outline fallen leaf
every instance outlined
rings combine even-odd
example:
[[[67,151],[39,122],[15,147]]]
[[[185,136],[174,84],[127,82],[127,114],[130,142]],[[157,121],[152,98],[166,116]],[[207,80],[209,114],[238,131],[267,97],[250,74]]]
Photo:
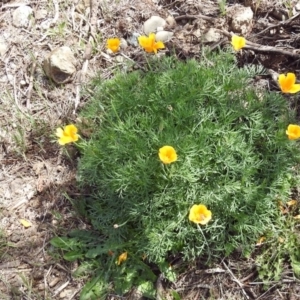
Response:
[[[282,214],[284,214],[288,213],[288,209],[286,209],[282,206],[280,206],[280,210]]]
[[[297,200],[291,200],[286,203],[289,207],[290,206],[295,205],[297,202]]]
[[[32,225],[30,222],[24,219],[21,219],[19,220],[22,225],[26,228],[33,226]]]

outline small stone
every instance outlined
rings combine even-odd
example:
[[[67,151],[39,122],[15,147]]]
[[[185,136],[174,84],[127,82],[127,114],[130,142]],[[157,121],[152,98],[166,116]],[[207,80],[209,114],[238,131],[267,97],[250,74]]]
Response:
[[[127,41],[123,38],[121,38],[120,42],[121,40],[120,48],[125,49],[129,46],[128,45]]]
[[[25,80],[21,80],[20,83],[21,86],[25,86],[26,85],[26,81]]]
[[[253,12],[251,8],[249,7],[245,7],[237,4],[230,7],[229,6],[228,13],[228,18],[231,20],[230,25],[230,30],[234,32],[235,33],[239,33],[245,36],[251,32],[252,28]]]
[[[217,42],[221,39],[221,35],[218,31],[217,32],[215,28],[210,28],[203,36],[203,42],[206,43],[210,43]]]
[[[155,37],[156,41],[160,41],[165,42],[169,41],[172,37],[173,36],[173,32],[165,31],[160,31],[158,32],[157,32]]]
[[[41,284],[38,284],[37,288],[39,289],[37,290],[41,290],[40,291],[45,289],[45,284],[44,283],[39,283]]]
[[[48,12],[46,9],[40,9],[39,11],[38,9],[35,13],[35,18],[36,20],[40,20],[45,18],[47,16]]]
[[[51,222],[53,226],[56,226],[58,224],[58,220],[54,219],[51,221]]]
[[[154,33],[156,32],[158,27],[164,27],[166,25],[166,21],[162,18],[158,16],[152,16],[151,18],[146,21],[145,22],[143,26],[143,30],[146,35],[151,34],[149,33]]]
[[[33,11],[31,7],[25,5],[21,5],[14,11],[13,16],[13,25],[17,27],[28,27],[30,18],[32,15]]]
[[[49,77],[54,81],[59,84],[70,82],[73,78],[76,71],[76,60],[70,48],[65,46],[53,50],[44,60],[43,65],[44,70],[48,77]]]
[[[58,277],[56,277],[52,279],[49,283],[49,287],[51,287],[51,288],[55,286],[60,280],[60,278]]]

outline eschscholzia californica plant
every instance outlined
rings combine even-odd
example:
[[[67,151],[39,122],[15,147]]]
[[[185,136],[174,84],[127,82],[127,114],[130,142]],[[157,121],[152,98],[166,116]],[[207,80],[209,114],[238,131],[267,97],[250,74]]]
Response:
[[[287,75],[283,74],[280,74],[278,78],[278,83],[282,92],[285,93],[296,93],[300,91],[300,84],[296,84],[296,77],[294,73],[287,73]]]
[[[172,146],[164,146],[159,149],[159,157],[161,161],[165,164],[169,164],[176,161],[177,159],[177,154],[175,150]]]
[[[117,265],[119,265],[123,262],[127,260],[128,253],[127,252],[123,252],[118,258]]]
[[[208,210],[206,206],[202,204],[196,205],[196,204],[192,206],[189,213],[189,220],[197,224],[205,225],[211,220],[212,216],[212,214],[210,210]]]
[[[142,36],[138,37],[138,40],[140,45],[145,51],[149,53],[153,52],[156,54],[158,49],[162,49],[165,48],[163,42],[155,40],[155,33],[150,33],[148,37],[146,36]]]
[[[64,145],[70,143],[75,142],[79,139],[79,135],[77,134],[78,130],[76,126],[72,124],[65,126],[64,129],[60,128],[57,128],[56,131],[56,135],[59,139],[58,138],[58,142],[60,145]]]
[[[238,51],[244,47],[245,47],[246,43],[246,39],[244,37],[236,36],[238,35],[233,35],[231,41],[231,43],[235,51]]]
[[[120,39],[116,38],[110,38],[112,39],[108,39],[107,42],[107,48],[113,52],[115,53],[115,52],[119,51],[120,46],[121,42]]]
[[[291,140],[295,140],[300,138],[300,127],[299,125],[291,124],[289,125],[288,126],[288,127],[286,131],[286,135],[287,134],[289,139]]]

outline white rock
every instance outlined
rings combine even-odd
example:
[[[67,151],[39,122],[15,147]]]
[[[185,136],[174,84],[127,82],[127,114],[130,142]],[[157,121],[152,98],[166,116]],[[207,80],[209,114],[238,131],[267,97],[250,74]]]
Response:
[[[120,42],[121,40],[120,48],[125,49],[129,46],[128,45],[127,41],[123,38],[121,38]]]
[[[152,16],[151,18],[146,21],[145,22],[143,26],[143,30],[146,35],[148,35],[150,33],[154,33],[156,32],[158,27],[164,27],[166,25],[166,21],[162,18],[158,16]]]
[[[158,32],[157,32],[155,37],[156,41],[160,41],[165,42],[169,41],[172,37],[173,36],[173,32],[165,31],[160,31]]]
[[[45,18],[47,16],[48,12],[46,9],[39,9],[41,10],[37,10],[35,13],[35,16],[36,20],[40,20]]]
[[[13,13],[13,25],[17,27],[26,27],[29,25],[29,21],[33,11],[31,7],[24,5],[20,5]]]
[[[216,30],[215,28],[210,28],[203,36],[203,42],[206,43],[218,42],[221,38],[221,34],[217,31]]]
[[[72,81],[74,75],[76,71],[76,60],[70,48],[65,46],[53,50],[44,60],[43,65],[44,70],[48,77],[52,78],[55,82],[60,84],[65,83]]]
[[[253,12],[250,7],[246,7],[239,5],[234,5],[230,7],[229,7],[227,11],[228,12],[228,16],[231,21],[229,25],[230,25],[230,30],[236,33],[239,33],[243,35],[246,35],[250,33],[252,29]]]

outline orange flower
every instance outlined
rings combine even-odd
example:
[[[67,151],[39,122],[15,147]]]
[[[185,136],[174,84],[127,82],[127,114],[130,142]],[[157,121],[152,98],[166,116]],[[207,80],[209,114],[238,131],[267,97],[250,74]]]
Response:
[[[112,39],[108,39],[107,42],[107,48],[111,50],[111,51],[115,53],[116,52],[119,50],[120,44],[121,44],[120,39],[116,38],[110,38]]]
[[[60,128],[57,128],[56,131],[56,136],[59,137],[58,143],[61,145],[64,145],[68,143],[75,142],[79,139],[79,135],[77,133],[78,130],[75,125],[71,124],[66,126],[65,125],[64,129]]]
[[[280,74],[278,78],[278,82],[282,92],[285,93],[296,93],[300,91],[300,84],[295,84],[296,80],[296,77],[294,73],[287,73],[287,75],[283,74]]]
[[[295,140],[299,138],[300,138],[300,126],[298,125],[291,124],[289,125],[288,126],[288,127],[286,131],[286,135],[287,134],[289,139],[291,140]]]
[[[155,39],[155,34],[150,32],[149,37],[145,36],[142,36],[138,37],[138,40],[141,47],[144,48],[145,51],[150,53],[153,52],[156,54],[158,49],[162,49],[165,48],[163,42],[159,41],[156,42]]]
[[[127,260],[127,255],[128,253],[127,252],[123,252],[118,258],[117,265],[119,265],[123,262]]]
[[[175,149],[171,146],[164,146],[159,149],[159,157],[161,161],[165,164],[169,164],[176,161],[177,159],[177,155]]]
[[[235,51],[238,51],[244,47],[245,47],[246,43],[246,39],[244,37],[236,36],[238,35],[233,35],[231,41],[231,43]]]
[[[208,210],[206,206],[202,204],[198,204],[200,205],[193,205],[190,210],[189,215],[189,220],[194,223],[204,225],[208,223],[211,220],[212,214],[210,210]]]

